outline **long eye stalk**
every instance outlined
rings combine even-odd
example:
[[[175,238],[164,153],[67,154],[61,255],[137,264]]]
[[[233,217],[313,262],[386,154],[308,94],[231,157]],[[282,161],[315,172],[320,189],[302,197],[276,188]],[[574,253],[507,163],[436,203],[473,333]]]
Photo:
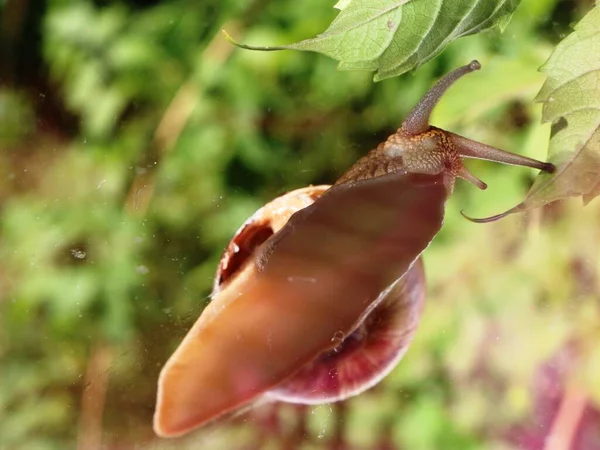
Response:
[[[480,159],[485,160],[512,165],[524,166],[534,168],[551,173],[555,171],[555,166],[550,163],[543,162],[530,158],[504,151],[500,149],[475,141],[469,139],[454,133],[446,132],[461,157]]]
[[[407,117],[403,123],[401,129],[408,135],[416,136],[425,132],[430,128],[429,122],[431,113],[442,96],[453,83],[463,76],[467,74],[480,69],[482,65],[476,60],[473,61],[467,65],[458,68],[441,78],[427,93],[419,102]]]

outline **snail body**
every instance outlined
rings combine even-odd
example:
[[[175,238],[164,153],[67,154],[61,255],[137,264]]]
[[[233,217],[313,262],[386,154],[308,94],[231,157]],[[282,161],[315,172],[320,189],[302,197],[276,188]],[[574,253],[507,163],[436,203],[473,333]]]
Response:
[[[166,364],[160,375],[154,429],[161,437],[178,436],[223,415],[233,413],[263,398],[310,404],[340,400],[364,391],[385,376],[403,355],[413,337],[423,309],[425,282],[420,256],[442,227],[445,201],[452,192],[455,178],[460,176],[485,190],[486,185],[468,172],[460,157],[472,157],[551,170],[551,165],[496,149],[429,126],[429,115],[443,92],[459,77],[480,67],[475,61],[445,76],[426,94],[396,133],[360,160],[331,187],[310,187],[284,195],[257,212],[236,234],[226,250],[216,275],[212,300]]]

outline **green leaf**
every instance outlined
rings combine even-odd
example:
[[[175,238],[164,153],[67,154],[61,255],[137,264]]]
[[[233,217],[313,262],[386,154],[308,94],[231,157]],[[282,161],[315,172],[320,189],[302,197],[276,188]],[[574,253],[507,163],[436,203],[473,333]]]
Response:
[[[553,176],[539,177],[525,201],[530,208],[566,197],[581,196],[586,204],[600,193],[600,35],[600,7],[596,6],[577,26],[574,32],[559,44],[542,70],[549,75],[536,100],[543,102],[543,123],[553,123],[553,134],[550,141],[549,158],[560,168]]]
[[[343,70],[375,70],[375,81],[395,76],[417,68],[436,56],[450,43],[460,37],[472,34],[497,26],[503,28],[521,0],[468,0],[459,2],[454,0],[383,0],[376,2],[369,0],[343,0],[335,5],[341,11],[326,31],[316,37],[285,46],[273,47],[254,47],[237,44],[241,47],[254,50],[278,50],[289,49],[319,52],[340,61],[339,68]]]
[[[560,43],[541,70],[546,73],[548,77],[536,99],[543,103],[542,123],[552,123],[552,131],[549,148],[549,160],[556,165],[557,169],[553,174],[540,173],[524,201],[509,211],[489,219],[499,218],[511,213],[520,212],[539,207],[557,200],[573,197],[582,197],[585,205],[600,194],[600,15],[600,7],[596,6],[577,25],[574,32]]]

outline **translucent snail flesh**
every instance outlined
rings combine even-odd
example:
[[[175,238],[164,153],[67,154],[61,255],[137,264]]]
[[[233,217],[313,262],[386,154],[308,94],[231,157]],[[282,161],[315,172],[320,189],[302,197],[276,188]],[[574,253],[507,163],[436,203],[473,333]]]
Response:
[[[234,413],[264,398],[308,404],[341,400],[366,390],[389,372],[405,352],[420,320],[425,294],[425,281],[420,256],[442,226],[445,201],[452,191],[456,177],[464,178],[485,190],[486,185],[467,171],[461,157],[477,158],[553,171],[553,165],[515,155],[430,126],[429,117],[439,98],[452,83],[465,74],[481,67],[475,60],[443,77],[420,101],[396,133],[357,162],[332,187],[322,186],[301,189],[280,197],[257,212],[234,236],[219,265],[211,301],[169,360],[160,374],[154,425],[155,433],[166,438],[180,435],[224,415]]]

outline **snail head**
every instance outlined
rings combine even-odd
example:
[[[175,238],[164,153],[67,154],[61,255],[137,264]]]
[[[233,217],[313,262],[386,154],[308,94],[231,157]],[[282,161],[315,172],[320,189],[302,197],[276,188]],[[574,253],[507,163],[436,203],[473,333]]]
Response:
[[[356,163],[338,182],[339,183],[358,180],[400,170],[413,173],[436,175],[442,173],[449,192],[453,190],[455,177],[462,178],[485,190],[487,185],[469,172],[463,163],[462,158],[471,158],[487,160],[506,164],[530,167],[549,172],[553,172],[555,168],[553,164],[539,161],[499,149],[429,125],[431,113],[442,96],[451,85],[464,75],[480,69],[482,64],[475,60],[470,63],[457,69],[443,77],[433,86],[419,102],[404,121],[399,129],[378,147]]]

